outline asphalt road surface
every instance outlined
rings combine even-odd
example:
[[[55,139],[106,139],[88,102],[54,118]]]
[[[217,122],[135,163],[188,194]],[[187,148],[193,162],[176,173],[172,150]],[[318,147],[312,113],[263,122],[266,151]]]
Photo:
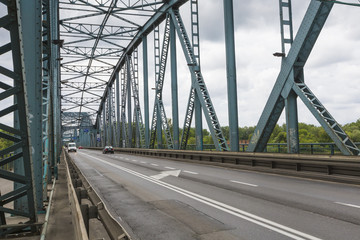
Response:
[[[193,239],[210,240],[251,240],[255,239],[276,240],[289,239],[360,240],[360,187],[350,185],[300,179],[296,178],[193,164],[183,162],[122,154],[104,154],[100,151],[82,149],[70,154],[89,182],[101,197],[114,218],[123,224],[135,239],[148,240],[189,240]]]

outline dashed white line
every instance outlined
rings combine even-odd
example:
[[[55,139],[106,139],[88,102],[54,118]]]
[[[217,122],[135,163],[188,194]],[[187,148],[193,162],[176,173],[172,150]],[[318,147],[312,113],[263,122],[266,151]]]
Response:
[[[141,161],[142,164],[146,164],[148,162]]]
[[[172,170],[175,170],[177,168],[168,167],[164,167],[164,168]]]
[[[125,160],[131,160],[129,158],[125,158]]]
[[[132,159],[131,161],[136,162],[139,160]]]
[[[160,166],[157,164],[150,164],[153,166]]]
[[[191,174],[197,175],[199,173],[195,172],[189,171],[184,170],[183,172],[185,172]]]
[[[248,183],[232,180],[229,181],[231,182],[240,184],[254,187],[258,187],[258,185]]]
[[[359,208],[360,210],[360,206],[358,205],[351,204],[339,202],[334,202],[341,205],[352,207],[357,208]]]

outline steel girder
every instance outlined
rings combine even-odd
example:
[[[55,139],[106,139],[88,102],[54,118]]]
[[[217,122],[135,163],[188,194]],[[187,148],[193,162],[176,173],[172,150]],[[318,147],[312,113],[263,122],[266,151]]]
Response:
[[[160,55],[159,32],[158,27],[155,32],[155,48],[154,46],[155,54],[155,75],[156,73],[155,99],[151,129],[150,144],[150,148],[154,148],[156,136],[157,134],[158,148],[161,144],[162,138],[161,129],[157,126],[161,126],[165,134],[165,137],[168,149],[173,149],[173,144],[169,125],[167,119],[165,110],[162,101],[162,94],[164,82],[167,59],[170,41],[170,19],[169,15],[166,19],[164,35],[163,43],[162,47],[161,56]]]
[[[8,180],[14,183],[14,190],[0,196],[0,225],[7,225],[4,213],[8,213],[17,216],[24,217],[25,224],[12,225],[2,229],[0,235],[2,238],[8,234],[23,230],[30,227],[33,232],[37,231],[36,222],[37,222],[36,185],[41,189],[43,187],[41,181],[42,177],[40,172],[40,181],[35,181],[33,156],[40,158],[35,160],[37,163],[42,161],[41,154],[42,148],[38,149],[38,144],[41,144],[42,136],[32,136],[38,127],[41,127],[41,112],[38,116],[31,117],[29,110],[29,101],[34,100],[32,109],[38,105],[41,111],[41,80],[36,86],[38,95],[40,92],[40,97],[33,92],[29,92],[33,86],[28,86],[35,83],[39,74],[41,79],[41,44],[34,44],[32,50],[24,49],[24,39],[33,43],[37,41],[41,38],[41,30],[40,25],[36,26],[41,20],[41,1],[22,2],[13,0],[15,1],[1,1],[7,8],[7,12],[1,19],[0,27],[9,33],[10,42],[6,43],[0,47],[0,57],[7,53],[11,54],[12,58],[12,62],[10,66],[4,65],[0,66],[0,73],[2,76],[0,84],[1,91],[0,96],[0,100],[9,102],[0,108],[0,118],[14,116],[14,123],[12,124],[1,121],[0,128],[0,137],[10,141],[11,145],[0,151],[0,165],[3,166],[13,163],[16,168],[13,172],[4,168],[0,170],[0,177]],[[30,137],[34,137],[34,142],[37,149],[35,152],[31,151]],[[4,206],[6,203],[15,202],[13,209]],[[30,130],[30,121],[36,121]],[[29,70],[29,75],[24,74]],[[25,14],[25,5],[27,10]],[[40,196],[42,192],[40,189]]]
[[[115,67],[113,72],[108,80],[108,85],[112,85],[116,79],[116,75],[124,66],[126,62],[126,55],[132,55],[132,53],[142,42],[149,33],[153,31],[154,27],[161,23],[166,17],[166,13],[170,8],[175,7],[179,7],[188,1],[186,0],[172,0],[165,3],[161,3],[161,7],[157,8],[155,12],[150,19],[145,22],[139,30],[136,35],[127,46],[125,51],[120,58],[117,63]],[[101,114],[102,104],[100,104],[98,114]],[[106,96],[106,92],[104,92],[103,96]],[[103,98],[102,101],[106,101]],[[120,106],[123,108],[123,105]],[[146,72],[143,73],[146,74]]]
[[[193,81],[197,82],[194,85],[202,107],[204,108],[204,113],[215,143],[217,149],[222,150],[227,150],[228,148],[225,140],[221,131],[221,129],[208,92],[200,71],[198,71],[199,67],[198,65],[194,67],[194,64],[191,59],[193,58],[194,54],[191,44],[187,44],[188,40],[185,28],[183,28],[183,25],[179,26],[179,13],[177,16],[172,18],[172,20],[175,24],[180,40],[181,38],[184,53],[190,64],[190,71],[193,76]],[[116,73],[124,67],[126,56],[131,54],[141,42],[147,34],[151,32],[154,28],[156,26],[164,20],[167,12],[170,12],[172,8],[176,9],[187,1],[169,1],[161,6],[148,22],[146,22],[126,48],[126,52],[122,56],[118,62],[108,82],[108,85],[112,85],[116,78]],[[101,114],[103,105],[101,103],[97,114]],[[106,90],[105,90],[102,101],[105,101],[106,94]],[[129,121],[132,119],[128,115]],[[157,117],[161,117],[160,113]]]
[[[208,91],[204,80],[201,73],[199,65],[197,63],[192,46],[187,35],[186,30],[182,21],[179,11],[176,9],[170,9],[169,12],[174,22],[183,51],[188,64],[189,69],[192,76],[192,87],[199,99],[202,108],[210,131],[216,148],[219,151],[225,151],[229,150],[229,149],[223,134]],[[188,109],[186,114],[193,113]],[[186,119],[190,118],[187,115]],[[189,103],[188,106],[192,106]]]
[[[136,132],[139,133],[137,140],[139,140],[140,146],[145,149],[145,132],[142,115],[140,105],[139,88],[138,84],[138,80],[135,73],[137,72],[134,68],[132,61],[130,56],[128,56],[127,61],[127,74],[129,74],[132,88],[132,94],[134,101],[134,115],[136,126]],[[137,65],[136,63],[135,66]]]
[[[310,4],[300,27],[288,54],[283,60],[281,70],[253,135],[247,151],[255,151],[259,152],[264,151],[267,142],[276,124],[285,105],[285,99],[294,92],[304,103],[319,122],[344,155],[358,155],[359,151],[355,144],[350,140],[346,133],[342,130],[340,126],[316,97],[304,82],[303,68],[318,37],[332,8],[334,3],[329,1],[321,2],[313,0]]]
[[[133,3],[115,0],[102,2],[96,1],[83,1],[61,0],[60,5],[61,13],[64,13],[64,17],[60,21],[61,38],[62,47],[61,54],[63,79],[62,84],[62,93],[69,97],[76,97],[85,98],[98,90],[103,91],[103,84],[108,82],[109,75],[114,69],[117,59],[123,54],[126,47],[143,24],[148,19],[157,11],[155,7],[164,3],[153,1],[139,2]],[[86,108],[87,102],[80,102],[80,104],[74,103],[73,108],[64,109],[64,112],[68,110],[82,112],[96,113],[97,111],[91,108]],[[74,86],[73,82],[79,82],[80,79],[83,83],[83,87],[78,85]],[[89,84],[94,86],[89,89]],[[93,119],[94,124],[97,119]]]
[[[235,152],[239,151],[239,142],[238,119],[237,91],[236,66],[235,46],[234,31],[233,6],[232,0],[224,0],[224,16],[225,32],[226,54],[226,60],[227,82],[228,108],[229,124],[230,146],[230,150]]]

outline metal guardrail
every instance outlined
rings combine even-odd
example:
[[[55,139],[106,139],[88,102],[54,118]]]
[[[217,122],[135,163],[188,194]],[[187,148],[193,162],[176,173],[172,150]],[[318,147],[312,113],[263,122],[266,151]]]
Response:
[[[185,161],[194,163],[207,164],[247,170],[271,173],[308,178],[354,184],[360,184],[360,156],[336,156],[291,154],[265,153],[229,152],[199,151],[162,150],[156,149],[119,148],[118,148],[114,150],[119,153],[136,154],[151,157],[164,158],[181,161]],[[100,150],[102,148],[88,148]]]
[[[68,173],[70,177],[68,179],[69,189],[69,193],[71,204],[75,206],[75,209],[72,209],[74,219],[76,235],[76,239],[83,240],[87,240],[89,232],[89,218],[96,218],[100,219],[106,230],[108,234],[112,240],[127,240],[131,239],[122,226],[112,217],[96,192],[90,185],[77,167],[73,162],[71,158],[68,153],[64,151],[67,164],[68,168]],[[81,204],[81,199],[85,199],[83,198],[88,198],[93,205]]]
[[[303,154],[321,155],[325,154],[334,155],[342,155],[341,151],[338,148],[335,143],[300,143],[300,153]],[[287,153],[287,143],[268,143],[265,149],[265,152],[272,153]],[[204,150],[214,151],[216,150],[213,144],[204,144],[203,147]],[[239,148],[240,152],[244,152],[247,150],[248,144],[242,143],[240,145],[239,143]],[[187,146],[187,150],[196,150],[196,145],[192,144],[188,144]],[[360,147],[360,142],[356,142],[355,144],[359,149]]]

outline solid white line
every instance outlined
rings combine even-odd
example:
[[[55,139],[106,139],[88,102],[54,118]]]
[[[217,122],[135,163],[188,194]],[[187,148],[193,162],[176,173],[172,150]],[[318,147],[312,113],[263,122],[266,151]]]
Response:
[[[198,173],[197,172],[193,172],[184,170],[183,172],[185,172],[191,174],[197,175]]]
[[[150,164],[153,166],[160,166],[157,164]]]
[[[360,206],[352,204],[345,203],[339,202],[334,202],[341,205],[357,208],[360,208]]]
[[[258,185],[247,183],[233,180],[230,180],[230,182],[241,184],[254,187],[258,187]]]
[[[176,168],[169,167],[165,167],[166,169],[175,170]]]
[[[238,217],[249,221],[284,235],[296,240],[302,240],[306,239],[315,240],[321,240],[321,239],[288,227],[264,218],[258,216],[242,210],[223,203],[203,196],[192,192],[161,181],[134,171],[92,156],[87,154],[81,153],[100,162],[104,163],[123,171],[148,181],[188,197],[194,200],[198,201],[222,211]]]

